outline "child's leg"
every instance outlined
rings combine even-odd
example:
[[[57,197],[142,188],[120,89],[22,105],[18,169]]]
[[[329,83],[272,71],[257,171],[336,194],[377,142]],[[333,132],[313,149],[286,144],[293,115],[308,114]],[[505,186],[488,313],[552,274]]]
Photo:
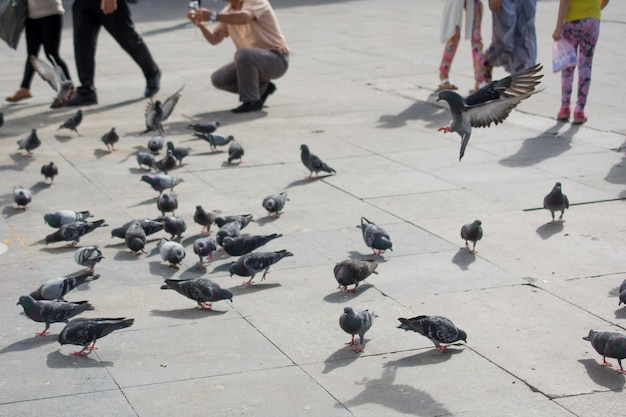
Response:
[[[455,33],[446,43],[440,67],[439,66],[440,74],[440,79],[443,80],[448,78],[451,66],[459,44],[460,36],[460,28],[457,26],[455,30]]]
[[[478,89],[481,83],[485,81],[484,61],[483,52],[483,46],[481,34],[481,24],[483,8],[482,2],[479,0],[474,0],[474,12],[472,30],[471,38],[472,54],[474,69],[476,84],[476,89]]]
[[[568,114],[571,100],[574,70],[576,68],[572,66],[562,70],[561,77],[562,86],[561,109],[563,110],[567,109]],[[580,36],[580,28],[579,21],[569,22],[564,23],[563,28],[562,38],[568,42],[577,50]]]
[[[591,78],[591,73],[594,51],[598,38],[600,20],[593,18],[580,20],[580,39],[578,53],[578,95],[575,112],[582,113],[586,104]]]

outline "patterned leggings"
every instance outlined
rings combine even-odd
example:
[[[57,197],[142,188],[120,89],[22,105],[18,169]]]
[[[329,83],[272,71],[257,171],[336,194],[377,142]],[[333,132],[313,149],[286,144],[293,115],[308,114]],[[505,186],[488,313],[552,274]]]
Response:
[[[473,62],[474,66],[475,80],[481,82],[485,80],[483,67],[484,63],[483,52],[483,46],[481,34],[481,24],[483,8],[481,0],[474,0],[474,12],[471,37],[472,53]],[[443,56],[439,70],[443,74],[447,77],[459,44],[460,36],[460,29],[457,25],[455,35],[448,40],[445,46]]]
[[[562,37],[575,47],[578,54],[578,61],[576,66],[578,69],[578,97],[576,103],[576,110],[581,111],[584,109],[587,99],[591,78],[591,73],[592,63],[595,46],[598,41],[600,21],[595,18],[588,18],[564,23]],[[569,67],[562,71],[561,79],[562,83],[562,107],[569,108],[573,86],[574,67]]]

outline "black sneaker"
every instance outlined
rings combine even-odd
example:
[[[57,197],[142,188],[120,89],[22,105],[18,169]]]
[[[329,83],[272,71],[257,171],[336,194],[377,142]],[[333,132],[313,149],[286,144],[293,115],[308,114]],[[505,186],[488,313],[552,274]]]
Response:
[[[160,84],[161,74],[160,69],[155,75],[151,77],[146,80],[147,82],[146,87],[144,92],[144,96],[147,98],[153,97],[160,89]]]
[[[263,104],[264,104],[268,97],[275,92],[277,88],[276,85],[271,82],[269,82],[264,93],[261,95],[260,99],[262,103]]]
[[[257,101],[245,102],[243,104],[236,108],[231,110],[231,112],[236,113],[243,113],[262,110],[261,109],[263,108],[263,104],[262,100],[255,100]]]
[[[80,106],[93,105],[98,104],[97,96],[95,92],[92,91],[86,94],[81,94],[80,92],[73,97],[67,102],[66,106]]]

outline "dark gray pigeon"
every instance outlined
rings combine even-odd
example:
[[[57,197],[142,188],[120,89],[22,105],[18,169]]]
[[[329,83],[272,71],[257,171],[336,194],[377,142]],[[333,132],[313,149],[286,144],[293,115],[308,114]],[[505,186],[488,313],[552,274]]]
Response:
[[[16,204],[18,209],[26,209],[28,205],[32,200],[32,194],[29,190],[25,189],[20,186],[14,187],[13,194],[13,199]]]
[[[59,127],[57,130],[63,129],[63,128],[76,132],[79,136],[83,136],[77,131],[77,127],[81,124],[83,117],[83,115],[82,110],[79,109],[74,115],[69,118],[61,125]]]
[[[222,227],[225,223],[236,221],[239,225],[240,229],[244,229],[253,219],[253,214],[243,214],[245,215],[240,215],[220,216],[216,217],[215,222],[218,227]]]
[[[170,212],[174,215],[174,211],[178,208],[178,204],[177,197],[173,194],[169,194],[163,193],[158,197],[156,202],[158,210],[161,212],[162,216],[165,216],[165,214]]]
[[[590,329],[588,336],[582,338],[585,340],[590,341],[595,350],[601,355],[603,356],[603,366],[611,366],[611,364],[606,361],[606,357],[617,359],[620,368],[619,373],[626,374],[626,370],[623,368],[621,360],[626,358],[626,336],[619,333],[611,332],[596,332]]]
[[[117,228],[112,229],[111,233],[112,237],[116,237],[120,238],[125,239],[127,229],[133,222],[138,222],[144,231],[147,237],[162,230],[163,230],[164,226],[163,222],[159,220],[143,219],[139,220],[132,220]]]
[[[162,123],[169,118],[181,96],[180,94],[184,87],[183,85],[179,90],[169,97],[162,103],[158,100],[154,101],[151,97],[147,104],[145,114],[145,118],[146,130],[141,133],[146,133],[152,131],[157,131],[161,136],[165,136],[165,132]]]
[[[177,167],[177,160],[173,153],[168,149],[165,156],[161,159],[156,162],[156,168],[162,171],[166,174]]]
[[[125,243],[130,252],[137,254],[145,253],[144,249],[147,239],[146,234],[139,221],[133,221],[128,227],[125,234]]]
[[[240,225],[236,222],[227,222],[223,226],[219,228],[216,234],[216,240],[217,244],[221,246],[225,237],[230,237],[234,238],[240,235]]]
[[[273,240],[282,236],[282,234],[278,234],[274,233],[274,234],[264,236],[260,235],[248,236],[239,236],[234,238],[229,236],[224,237],[222,241],[222,246],[227,253],[232,256],[242,256],[255,250]]]
[[[94,269],[96,264],[100,262],[104,257],[102,253],[97,246],[87,246],[78,249],[74,255],[74,259],[77,264],[87,267],[87,272],[92,272]]]
[[[203,261],[203,258],[208,257],[211,262],[213,259],[213,254],[217,249],[217,245],[214,239],[209,237],[202,237],[195,240],[193,246],[193,250],[196,255],[198,255],[200,260],[199,265],[199,269],[205,269]]]
[[[181,280],[167,279],[160,289],[172,289],[192,300],[197,302],[202,310],[210,310],[212,303],[222,300],[230,300],[232,303],[233,294],[230,290],[221,288],[218,283],[202,278],[196,278],[194,279],[185,279]]]
[[[71,353],[77,356],[90,352],[95,349],[96,340],[106,336],[114,331],[129,327],[133,325],[135,319],[117,318],[78,318],[70,321],[64,328],[59,335],[58,340],[61,345],[69,344],[83,346],[83,350]]]
[[[619,295],[619,301],[618,305],[621,305],[622,303],[626,304],[626,278],[621,284],[619,287],[618,291]]]
[[[30,134],[22,139],[17,141],[18,146],[18,150],[23,149],[27,151],[28,155],[32,155],[32,151],[37,148],[41,145],[41,141],[38,137],[36,129],[32,129]]]
[[[164,230],[171,235],[171,240],[180,240],[183,234],[186,230],[186,223],[182,218],[178,217],[164,216],[163,218]]]
[[[35,55],[30,55],[30,62],[33,68],[53,89],[57,94],[50,108],[60,108],[65,106],[71,97],[74,86],[72,81],[66,73],[57,64],[53,57],[49,55],[48,58],[52,61],[53,66],[39,59]]]
[[[336,171],[325,163],[317,156],[315,154],[311,153],[307,145],[303,144],[300,146],[301,152],[301,160],[304,165],[310,172],[307,178],[312,178],[313,172],[317,178],[319,171],[331,173],[336,173]]]
[[[70,242],[69,246],[75,246],[79,241],[81,237],[99,227],[103,227],[108,226],[103,219],[91,222],[80,221],[61,226],[56,232],[45,237],[46,244],[62,241],[68,241]]]
[[[377,274],[376,269],[379,263],[375,260],[370,260],[348,259],[336,264],[334,268],[334,275],[339,285],[339,288],[354,293],[361,282],[372,274]],[[351,290],[347,290],[348,285],[356,285]]]
[[[114,145],[119,142],[119,136],[116,132],[114,126],[110,131],[104,134],[101,139],[104,144],[106,145],[107,149],[111,151],[115,151]]]
[[[196,133],[206,134],[210,134],[217,130],[217,129],[220,125],[220,121],[215,121],[211,122],[206,122],[202,123],[190,124],[186,128],[191,129]]]
[[[569,208],[569,201],[566,195],[562,194],[562,186],[560,182],[556,182],[551,192],[544,197],[543,205],[545,209],[549,210],[551,212],[552,220],[550,224],[555,224],[555,211],[560,211],[562,215],[558,216],[561,221],[565,210]]]
[[[216,221],[217,216],[222,213],[218,210],[214,210],[210,212],[206,211],[201,205],[197,205],[194,214],[193,218],[194,222],[202,226],[203,226],[202,233],[205,234],[210,235],[210,226]]]
[[[168,151],[171,151],[172,155],[178,160],[179,165],[182,166],[182,162],[185,157],[189,156],[192,151],[192,149],[188,147],[175,147],[173,143],[174,142],[168,141],[166,144]]]
[[[43,331],[36,333],[37,336],[43,336],[47,334],[51,323],[62,322],[67,323],[69,319],[87,310],[94,310],[94,307],[86,301],[72,302],[44,300],[35,300],[29,295],[24,295],[19,298],[17,305],[22,305],[25,313],[32,320],[38,322],[43,322],[47,325]]]
[[[471,135],[471,127],[489,127],[492,123],[497,124],[502,123],[519,103],[536,92],[536,87],[543,75],[537,73],[543,69],[540,63],[499,80],[493,81],[464,100],[460,95],[453,91],[445,90],[439,93],[437,101],[444,100],[449,104],[452,120],[450,125],[439,128],[438,131],[449,132],[457,132],[462,138],[459,160],[463,157]]]
[[[228,144],[235,139],[233,135],[226,136],[218,134],[213,134],[195,133],[195,136],[208,142],[209,142],[212,152],[218,152],[217,146],[224,146]]]
[[[261,271],[264,271],[261,280],[264,280],[271,266],[286,257],[293,256],[293,254],[285,250],[279,250],[281,251],[269,252],[254,252],[241,256],[236,262],[232,263],[229,269],[231,278],[234,274],[245,277],[250,277],[250,279],[242,284],[247,285],[251,284],[256,274]]]
[[[147,152],[142,151],[138,151],[136,155],[136,159],[140,169],[144,170],[144,166],[147,166],[149,171],[152,169],[157,170],[155,157],[151,154]]]
[[[158,135],[151,137],[148,141],[148,145],[147,143],[148,148],[152,153],[157,154],[163,149],[164,144],[164,140],[163,136],[159,135]]]
[[[45,213],[44,216],[44,222],[50,226],[54,228],[58,228],[66,224],[72,223],[78,221],[84,221],[88,218],[91,217],[91,213],[88,211],[82,211],[60,210],[60,211]]]
[[[465,240],[465,245],[468,250],[472,253],[476,253],[475,247],[477,241],[481,240],[483,235],[482,222],[479,220],[475,220],[474,222],[469,224],[465,224],[461,229],[461,238]],[[468,241],[472,241],[473,245],[472,249],[470,251]]]
[[[363,216],[361,219],[361,225],[356,227],[362,229],[363,240],[367,246],[373,249],[375,255],[379,255],[383,253],[387,250],[393,251],[392,244],[389,234],[381,227],[370,221]]]
[[[241,164],[242,161],[243,162],[242,158],[244,155],[244,150],[242,146],[239,142],[233,141],[231,141],[228,150],[228,164],[230,164],[235,160],[239,160]]]
[[[182,245],[174,241],[166,241],[161,244],[159,250],[161,256],[164,261],[169,263],[169,268],[175,267],[182,262],[186,255],[185,251]]]
[[[175,178],[168,175],[163,174],[155,175],[149,175],[145,174],[147,175],[142,175],[140,181],[148,183],[153,189],[161,194],[164,190],[168,189],[173,192],[174,187],[184,181],[183,179]]]
[[[278,218],[285,205],[286,201],[290,201],[288,200],[286,192],[282,192],[278,194],[273,194],[266,197],[264,199],[262,202],[262,206],[266,209],[270,216],[274,218]]]
[[[377,317],[373,312],[371,313],[367,310],[355,312],[352,307],[344,307],[344,313],[340,316],[339,321],[340,326],[344,331],[352,336],[351,340],[345,344],[352,345],[357,344],[354,339],[356,334],[359,334],[360,341],[357,348],[353,349],[354,352],[363,352],[364,348],[364,335],[372,326],[374,318]]]
[[[428,338],[432,341],[439,351],[446,352],[447,346],[456,342],[461,341],[466,342],[467,336],[466,332],[456,327],[448,318],[440,316],[431,316],[421,315],[410,319],[402,318],[397,319],[402,323],[398,327],[402,329],[417,332]]]
[[[64,296],[77,287],[87,282],[90,282],[99,279],[100,275],[94,275],[93,271],[84,271],[84,270],[62,277],[60,277],[47,280],[36,290],[30,293],[31,297],[36,300],[59,300],[64,301]]]
[[[54,177],[58,175],[58,167],[52,162],[48,163],[50,164],[46,164],[41,167],[41,173],[44,177],[45,182],[46,181],[50,178],[50,184],[54,184]]]

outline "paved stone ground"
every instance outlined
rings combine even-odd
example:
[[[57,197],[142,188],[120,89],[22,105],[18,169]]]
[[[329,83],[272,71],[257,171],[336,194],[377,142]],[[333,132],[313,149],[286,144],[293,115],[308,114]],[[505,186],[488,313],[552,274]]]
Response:
[[[164,72],[160,99],[184,85],[183,97],[166,126],[171,140],[195,151],[173,175],[186,180],[176,190],[181,205],[176,214],[188,221],[183,243],[189,253],[179,269],[169,269],[158,254],[157,237],[149,242],[147,255],[127,255],[124,244],[102,229],[84,237],[79,245],[100,245],[107,258],[95,268],[102,278],[68,295],[69,300],[88,299],[97,308],[84,317],[135,317],[135,325],[98,341],[98,350],[83,358],[69,355],[73,348],[56,343],[62,324],[52,324],[50,337],[34,337],[43,325],[27,320],[15,300],[47,279],[77,271],[72,248],[41,242],[52,230],[42,222],[43,212],[61,209],[88,210],[114,227],[134,218],[158,216],[152,189],[140,183],[134,152],[145,147],[149,136],[143,135],[144,79],[130,58],[103,31],[98,45],[97,74],[99,105],[86,108],[80,136],[56,129],[74,110],[48,110],[52,91],[38,78],[33,83],[34,98],[16,105],[2,104],[6,122],[0,132],[2,193],[0,308],[0,416],[170,416],[224,415],[279,416],[604,416],[621,414],[625,376],[600,365],[600,357],[582,338],[589,329],[624,332],[626,309],[617,307],[617,288],[626,275],[624,227],[626,184],[624,153],[616,151],[624,142],[623,35],[626,6],[614,0],[606,9],[595,59],[587,122],[582,128],[554,121],[559,106],[560,78],[550,72],[550,40],[558,2],[539,1],[537,16],[540,62],[545,63],[544,91],[521,105],[500,127],[475,130],[462,164],[457,161],[459,137],[435,131],[449,120],[447,108],[435,105],[438,64],[443,47],[438,41],[441,3],[420,0],[374,1],[275,0],[274,5],[293,52],[291,67],[262,113],[232,116],[237,98],[210,87],[210,73],[232,57],[232,44],[210,47],[184,19],[186,3],[155,0],[133,6],[136,24]],[[296,255],[277,263],[266,280],[245,288],[227,272],[231,258],[221,255],[202,273],[190,248],[201,229],[191,221],[196,204],[228,213],[254,213],[256,220],[246,231],[256,234],[281,233],[285,236],[268,244],[266,250],[288,249]],[[338,291],[332,274],[333,264],[344,259],[372,257],[355,226],[362,215],[387,228],[394,242],[394,251],[379,257],[379,274],[368,279],[354,295]],[[398,317],[442,313],[468,332],[468,344],[441,355],[424,337],[396,329]],[[202,312],[181,295],[159,290],[163,278],[208,277],[235,292],[233,303],[218,302],[212,312]],[[185,126],[191,121],[221,120],[220,133],[234,135],[247,149],[243,164],[227,165],[225,152],[212,153],[207,143],[192,138]],[[378,313],[363,354],[354,354],[344,343],[348,338],[337,324],[344,305]],[[23,42],[17,52],[1,47],[0,91],[7,96],[19,85],[25,52]],[[562,224],[550,225],[541,198],[560,180],[572,204]],[[298,154],[303,142],[338,171],[338,175],[307,181]],[[473,86],[469,42],[462,42],[451,75],[464,94]],[[462,248],[461,224],[481,218],[486,233],[475,257]],[[265,195],[286,190],[290,199],[280,219],[269,219],[260,204]],[[44,144],[30,157],[16,151],[15,142],[33,128],[37,128]],[[30,188],[35,198],[27,211],[15,210],[11,195],[15,184]],[[62,50],[75,78],[70,12],[66,13]],[[107,153],[99,138],[114,125],[122,135],[117,152]],[[61,170],[54,186],[46,185],[38,170],[52,160]],[[485,43],[489,44],[491,19],[487,12],[483,21]]]

